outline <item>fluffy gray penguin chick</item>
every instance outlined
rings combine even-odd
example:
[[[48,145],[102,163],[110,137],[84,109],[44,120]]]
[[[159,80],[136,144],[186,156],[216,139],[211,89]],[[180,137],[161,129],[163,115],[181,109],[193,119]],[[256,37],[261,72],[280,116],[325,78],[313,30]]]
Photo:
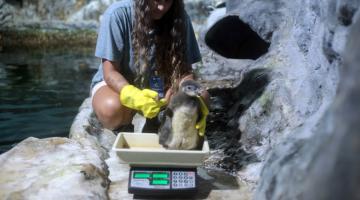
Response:
[[[198,121],[200,113],[200,103],[197,97],[203,90],[199,83],[195,81],[191,80],[187,80],[182,82],[180,86],[179,91],[174,95],[172,97],[167,107],[159,116],[160,121],[159,136],[159,143],[166,148],[171,149],[177,149],[188,150],[195,149],[198,147],[201,140],[198,131],[195,127],[197,121]]]

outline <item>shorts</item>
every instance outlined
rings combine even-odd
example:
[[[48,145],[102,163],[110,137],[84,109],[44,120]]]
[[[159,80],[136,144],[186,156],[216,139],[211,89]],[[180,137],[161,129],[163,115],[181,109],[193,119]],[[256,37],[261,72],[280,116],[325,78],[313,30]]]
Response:
[[[92,99],[94,95],[102,86],[106,86],[107,85],[105,81],[101,81],[101,82],[96,83],[92,89],[91,92],[91,97]]]

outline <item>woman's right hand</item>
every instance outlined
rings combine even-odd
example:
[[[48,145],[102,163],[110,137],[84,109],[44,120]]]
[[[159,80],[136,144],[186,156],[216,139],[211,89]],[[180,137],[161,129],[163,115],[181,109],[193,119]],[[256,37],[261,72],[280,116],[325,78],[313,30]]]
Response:
[[[166,105],[167,102],[165,98],[159,100],[158,97],[158,93],[155,91],[149,89],[145,89],[141,90],[138,88],[132,85],[127,85],[122,88],[122,89],[120,93],[120,100],[121,104],[129,108],[137,110],[142,112],[143,116],[147,118],[152,118],[156,116],[159,112],[162,106]]]

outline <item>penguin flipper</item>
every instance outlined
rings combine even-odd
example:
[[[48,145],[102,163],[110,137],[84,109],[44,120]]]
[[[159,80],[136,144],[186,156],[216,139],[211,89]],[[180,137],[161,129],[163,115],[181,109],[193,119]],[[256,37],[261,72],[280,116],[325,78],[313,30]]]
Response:
[[[166,108],[163,112],[160,120],[160,125],[158,133],[159,137],[159,144],[160,144],[167,148],[168,146],[169,141],[172,139],[172,120],[173,112],[170,108]]]

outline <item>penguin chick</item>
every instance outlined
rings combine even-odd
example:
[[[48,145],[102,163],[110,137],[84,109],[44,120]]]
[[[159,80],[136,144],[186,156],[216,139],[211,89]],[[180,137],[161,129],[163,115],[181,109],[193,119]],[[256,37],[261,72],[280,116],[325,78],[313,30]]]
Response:
[[[199,118],[200,112],[200,103],[197,96],[201,94],[203,90],[199,83],[195,81],[191,80],[187,80],[182,82],[180,86],[179,91],[174,95],[172,97],[166,109],[159,116],[160,120],[159,137],[159,143],[166,148],[171,149],[179,149],[186,150],[195,149],[198,147],[201,140],[197,130],[195,126]]]

